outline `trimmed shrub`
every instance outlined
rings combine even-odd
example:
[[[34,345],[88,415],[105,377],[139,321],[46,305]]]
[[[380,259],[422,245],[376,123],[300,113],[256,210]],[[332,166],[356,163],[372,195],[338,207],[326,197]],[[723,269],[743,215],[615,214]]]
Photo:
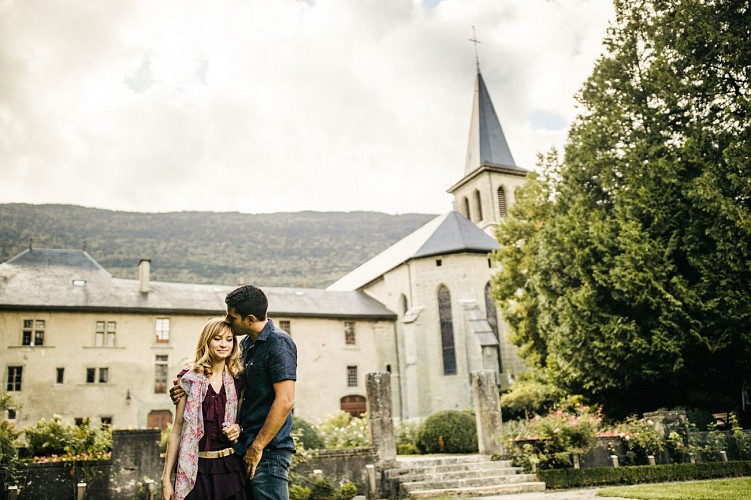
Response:
[[[546,483],[546,487],[550,489],[559,489],[585,487],[619,484],[630,484],[677,481],[701,480],[728,477],[738,477],[751,475],[751,461],[736,461],[732,462],[688,463],[652,466],[630,466],[614,468],[607,468],[603,467],[583,469],[557,469],[545,470],[538,472],[538,478]]]
[[[309,500],[311,493],[311,488],[306,487],[299,485],[293,484],[289,486],[289,500]]]
[[[325,480],[319,480],[314,483],[311,489],[311,492],[309,496],[309,500],[330,500],[334,498],[336,489],[329,481]]]
[[[336,500],[350,500],[354,498],[357,494],[357,488],[355,484],[351,483],[343,483],[340,487],[335,493],[334,498]]]
[[[431,415],[420,425],[415,443],[420,453],[469,453],[478,451],[476,424],[475,416],[473,412],[466,410],[446,410]]]

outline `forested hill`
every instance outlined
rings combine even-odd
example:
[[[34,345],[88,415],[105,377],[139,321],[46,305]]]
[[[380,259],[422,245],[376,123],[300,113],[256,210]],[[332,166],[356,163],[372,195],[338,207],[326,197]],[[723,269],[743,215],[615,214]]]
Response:
[[[435,215],[423,214],[390,215],[376,212],[301,212],[261,214],[198,212],[148,213],[121,212],[67,205],[0,204],[0,263],[27,249],[31,238],[34,247],[78,249],[84,248],[115,277],[137,279],[137,265],[141,258],[151,259],[151,280],[233,285],[241,281],[268,286],[324,287],[432,219]]]

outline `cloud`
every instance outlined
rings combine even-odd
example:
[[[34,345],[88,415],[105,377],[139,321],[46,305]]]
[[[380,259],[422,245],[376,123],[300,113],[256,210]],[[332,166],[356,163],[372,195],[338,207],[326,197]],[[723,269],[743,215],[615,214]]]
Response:
[[[567,127],[575,115],[574,94],[591,70],[613,8],[603,1],[390,0],[237,2],[87,2],[64,4],[33,1],[5,1],[0,11],[0,202],[67,203],[136,211],[202,210],[260,212],[308,210],[375,210],[389,212],[443,212],[452,206],[446,191],[463,173],[475,72],[472,26],[476,27],[480,65],[517,164],[533,169],[536,153],[563,144]]]

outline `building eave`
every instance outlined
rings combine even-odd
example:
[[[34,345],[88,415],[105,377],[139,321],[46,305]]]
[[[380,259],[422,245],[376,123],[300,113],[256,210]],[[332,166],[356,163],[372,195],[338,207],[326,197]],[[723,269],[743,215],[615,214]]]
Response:
[[[511,167],[499,165],[483,165],[464,177],[459,181],[449,188],[447,190],[448,193],[452,194],[457,190],[478,176],[486,172],[498,173],[523,178],[527,176],[529,172],[526,170],[519,167]]]

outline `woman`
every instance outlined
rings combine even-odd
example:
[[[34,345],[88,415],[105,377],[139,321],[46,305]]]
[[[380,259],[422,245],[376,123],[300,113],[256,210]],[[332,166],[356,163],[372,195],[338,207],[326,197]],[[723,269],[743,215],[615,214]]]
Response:
[[[225,499],[244,500],[245,471],[241,457],[235,454],[231,444],[239,438],[241,427],[235,422],[242,386],[240,352],[237,340],[223,318],[212,318],[206,324],[199,338],[193,362],[180,373],[180,383],[186,394],[177,402],[175,423],[169,436],[162,479],[163,496],[164,500],[203,499]],[[177,471],[174,489],[171,480],[171,475],[176,463]]]

